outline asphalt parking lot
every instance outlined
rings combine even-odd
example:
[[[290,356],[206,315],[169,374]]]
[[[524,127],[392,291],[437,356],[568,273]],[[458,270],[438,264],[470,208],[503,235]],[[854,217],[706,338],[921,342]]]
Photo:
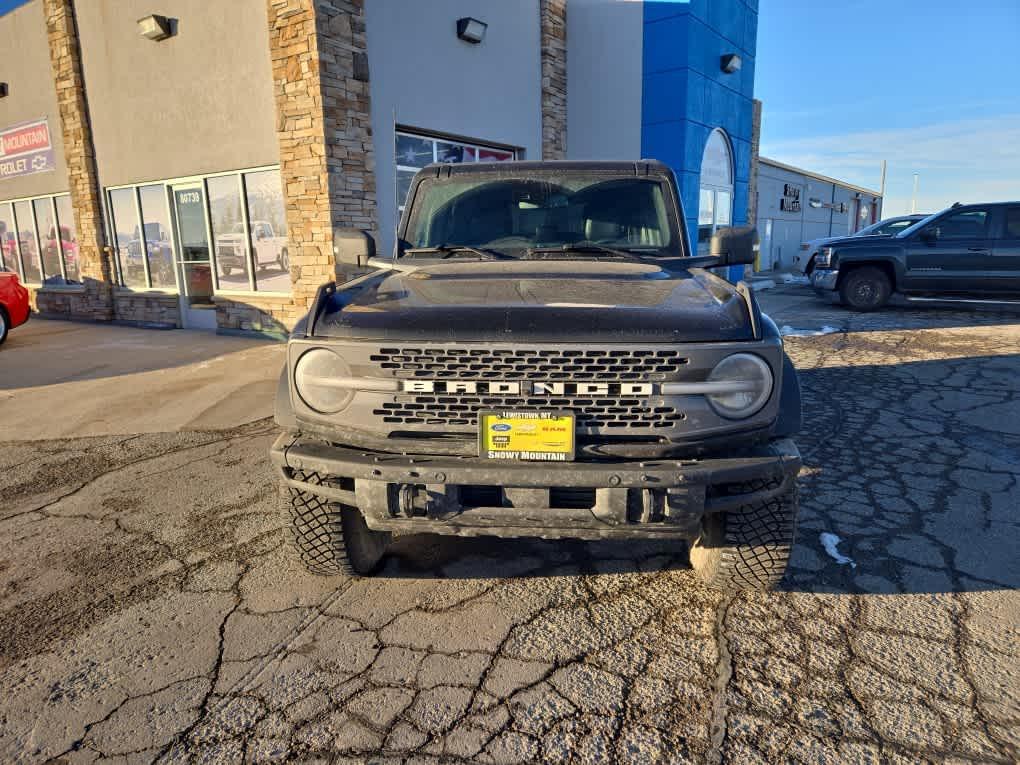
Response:
[[[579,543],[411,537],[399,539],[381,575],[371,580],[321,579],[303,573],[285,546],[266,454],[275,430],[267,419],[227,427],[0,442],[0,761],[143,762],[303,760],[341,762],[771,762],[1016,763],[1020,727],[1020,313],[893,309],[861,316],[818,303],[807,291],[788,287],[761,295],[768,312],[791,333],[787,344],[806,391],[798,546],[784,588],[774,594],[725,597],[697,585],[683,550],[659,543]]]

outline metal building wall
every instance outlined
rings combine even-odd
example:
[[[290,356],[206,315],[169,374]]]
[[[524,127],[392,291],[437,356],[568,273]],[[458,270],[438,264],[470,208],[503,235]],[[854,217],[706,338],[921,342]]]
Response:
[[[848,235],[871,222],[873,217],[881,215],[881,197],[849,185],[842,185],[837,181],[825,180],[790,168],[777,166],[763,159],[758,168],[757,226],[761,240],[761,270],[799,270],[805,266],[800,245],[812,239]],[[862,223],[853,219],[857,200],[869,205],[869,219]],[[798,210],[782,209],[795,199],[787,190],[798,190],[800,203]],[[811,205],[813,200],[820,206]]]

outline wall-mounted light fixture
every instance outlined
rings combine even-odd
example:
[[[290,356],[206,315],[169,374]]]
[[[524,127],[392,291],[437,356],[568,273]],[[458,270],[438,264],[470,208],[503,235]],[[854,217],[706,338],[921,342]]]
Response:
[[[137,24],[140,35],[150,40],[159,41],[170,37],[172,33],[171,19],[161,15],[153,14],[137,20]]]
[[[4,82],[0,82],[0,98],[5,98],[8,94],[8,83]]]
[[[733,53],[722,55],[720,61],[721,70],[725,73],[731,74],[740,70],[742,66],[742,59],[740,55]]]
[[[487,24],[477,19],[470,17],[464,17],[457,20],[457,35],[459,39],[472,44],[479,44],[484,40],[487,28]]]

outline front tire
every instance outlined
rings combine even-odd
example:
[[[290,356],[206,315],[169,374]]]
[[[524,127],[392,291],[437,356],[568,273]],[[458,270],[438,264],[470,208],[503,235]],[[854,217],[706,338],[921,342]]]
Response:
[[[2,345],[6,339],[9,332],[9,321],[5,310],[0,306],[0,345]]]
[[[280,254],[277,263],[279,267],[282,272],[289,272],[289,255],[287,249],[283,249]]]
[[[391,540],[391,534],[369,529],[361,512],[353,507],[330,502],[314,494],[284,486],[282,503],[284,518],[288,527],[292,545],[307,570],[311,573],[322,576],[346,575],[356,577],[371,575],[377,570]],[[319,477],[312,473],[297,473],[294,477],[307,481],[319,482]]]
[[[747,590],[768,591],[778,587],[785,573],[794,541],[798,508],[797,486],[794,482],[788,491],[757,504],[743,506],[734,511],[706,515],[703,521],[701,536],[691,545],[690,558],[696,574],[710,587],[733,593]],[[750,486],[746,490],[773,488],[778,485],[778,480],[764,485],[759,482]]]
[[[875,310],[885,305],[892,293],[892,286],[888,276],[884,271],[878,268],[869,266],[853,270],[844,278],[840,288],[840,296],[843,303],[854,310],[865,312]]]

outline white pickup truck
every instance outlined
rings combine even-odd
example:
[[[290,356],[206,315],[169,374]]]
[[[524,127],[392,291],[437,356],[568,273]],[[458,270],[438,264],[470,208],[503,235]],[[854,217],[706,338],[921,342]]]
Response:
[[[284,272],[289,272],[289,261],[286,236],[277,236],[272,225],[265,221],[251,221],[250,226],[255,268],[260,271],[270,266],[275,266]],[[245,256],[244,223],[237,223],[230,232],[216,238],[216,251],[220,270],[224,276],[229,276],[233,270],[245,271],[244,260]]]

